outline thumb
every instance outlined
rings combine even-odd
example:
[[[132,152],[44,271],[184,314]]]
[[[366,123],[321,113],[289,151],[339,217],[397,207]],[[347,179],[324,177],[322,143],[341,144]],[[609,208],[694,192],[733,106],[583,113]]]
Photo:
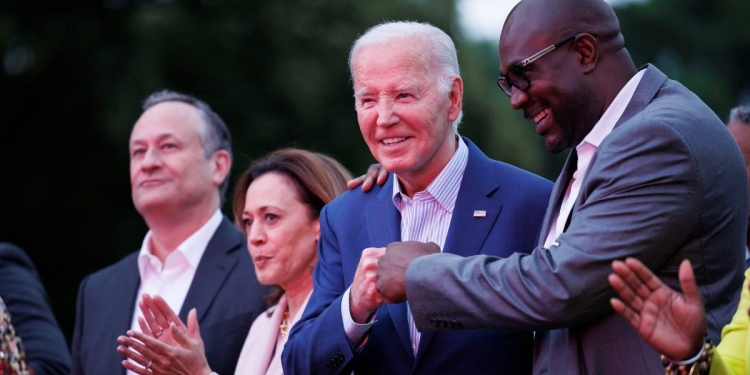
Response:
[[[686,259],[680,264],[679,273],[679,278],[683,294],[686,302],[692,304],[703,304],[702,297],[696,283],[695,276],[690,261]]]

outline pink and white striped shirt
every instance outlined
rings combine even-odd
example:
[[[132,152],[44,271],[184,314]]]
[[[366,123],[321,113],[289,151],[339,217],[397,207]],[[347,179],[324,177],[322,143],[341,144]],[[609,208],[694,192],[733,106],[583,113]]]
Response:
[[[458,136],[458,149],[444,169],[440,173],[428,186],[425,190],[414,194],[413,198],[410,198],[401,191],[400,184],[394,182],[392,199],[394,204],[401,214],[401,241],[435,242],[443,250],[463,175],[468,161],[468,148],[462,139]],[[410,311],[408,316],[413,353],[416,355],[421,335],[417,329]]]

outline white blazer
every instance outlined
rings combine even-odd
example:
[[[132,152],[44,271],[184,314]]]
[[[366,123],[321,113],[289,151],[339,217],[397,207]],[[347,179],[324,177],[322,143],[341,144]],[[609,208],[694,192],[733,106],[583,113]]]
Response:
[[[280,331],[279,327],[283,318],[284,312],[287,308],[287,297],[285,293],[276,305],[271,307],[256,318],[251,327],[238,360],[235,375],[282,375],[281,356],[281,350],[287,341],[288,335],[284,337],[279,337]],[[289,323],[289,332],[300,318],[309,300],[309,293],[303,304]]]

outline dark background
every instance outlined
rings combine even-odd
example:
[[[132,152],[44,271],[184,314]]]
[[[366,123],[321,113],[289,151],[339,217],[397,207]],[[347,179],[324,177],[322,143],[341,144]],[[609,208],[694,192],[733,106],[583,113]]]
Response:
[[[208,102],[223,117],[233,134],[235,153],[232,181],[253,159],[279,147],[296,146],[334,155],[357,176],[373,161],[358,129],[347,67],[348,49],[357,36],[369,27],[386,20],[414,20],[430,22],[448,32],[456,40],[465,88],[465,116],[460,132],[472,138],[488,155],[555,180],[566,155],[548,155],[532,124],[510,109],[507,99],[495,85],[499,65],[495,43],[465,40],[458,25],[454,0],[389,0],[367,1],[335,0],[220,0],[186,1],[174,0],[34,1],[3,1],[0,7],[0,40],[4,67],[0,72],[0,241],[10,241],[26,249],[37,265],[63,332],[71,339],[78,285],[84,276],[114,262],[140,247],[146,228],[130,199],[127,144],[129,133],[140,112],[140,103],[149,93],[166,88],[191,93]],[[656,0],[616,7],[628,48],[638,66],[650,62],[700,95],[724,122],[732,106],[750,102],[750,3],[746,0]]]

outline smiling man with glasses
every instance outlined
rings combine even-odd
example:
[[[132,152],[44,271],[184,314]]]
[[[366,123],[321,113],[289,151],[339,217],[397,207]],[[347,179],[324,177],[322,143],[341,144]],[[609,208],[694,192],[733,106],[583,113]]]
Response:
[[[573,35],[558,42],[540,51],[516,64],[512,65],[504,76],[500,76],[497,80],[497,84],[509,98],[512,94],[512,86],[522,91],[526,91],[530,84],[530,80],[524,71],[524,67],[557,49],[564,44],[574,39],[578,35]]]
[[[522,0],[513,10],[504,25],[499,47],[502,75],[497,84],[510,98],[510,105],[534,122],[550,153],[573,149],[554,188],[537,247],[529,255],[517,253],[507,258],[487,256],[458,257],[447,252],[429,255],[431,244],[401,242],[390,244],[379,262],[377,288],[389,304],[407,299],[419,331],[488,328],[508,330],[535,330],[534,374],[664,374],[659,354],[645,343],[625,320],[614,314],[609,301],[615,294],[606,281],[612,261],[632,257],[639,259],[668,285],[678,288],[677,268],[684,259],[689,259],[695,269],[708,317],[708,333],[714,344],[719,341],[721,327],[729,322],[736,308],[743,278],[745,237],[748,212],[748,183],[739,150],[721,120],[693,93],[649,64],[637,69],[626,48],[614,10],[602,0]]]

